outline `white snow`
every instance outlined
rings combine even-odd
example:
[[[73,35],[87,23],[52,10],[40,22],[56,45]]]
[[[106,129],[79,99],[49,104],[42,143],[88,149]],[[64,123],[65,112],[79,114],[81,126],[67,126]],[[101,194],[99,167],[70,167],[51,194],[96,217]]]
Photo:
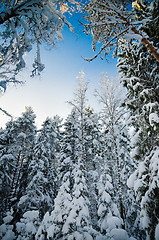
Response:
[[[111,200],[111,197],[108,193],[104,191],[102,197],[102,201],[106,201],[108,204]]]
[[[26,224],[26,232],[33,234],[37,233],[36,232],[36,229],[33,224],[34,223],[30,222]]]
[[[39,216],[39,212],[37,209],[36,211],[34,210],[32,211],[28,211],[25,213],[24,213],[23,217],[29,220],[30,221],[32,221],[38,218]]]
[[[18,205],[20,206],[21,205],[28,200],[28,196],[26,195],[21,197],[19,202]]]
[[[100,204],[99,208],[98,209],[98,216],[100,216],[105,210],[106,212],[106,204]]]
[[[138,189],[143,186],[142,180],[141,179],[137,179],[134,183],[134,190],[136,194],[138,190]]]
[[[136,171],[132,174],[131,174],[127,181],[127,185],[130,189],[133,188],[136,177],[137,173]]]
[[[158,117],[157,113],[153,112],[155,113],[151,113],[149,116],[149,121],[151,126],[154,126],[154,123],[159,123],[159,115]]]
[[[134,34],[132,31],[131,33],[125,34],[123,37],[124,39],[130,41],[130,40],[134,40],[134,39],[140,42],[142,40],[142,36],[138,35],[140,34]]]
[[[113,229],[110,234],[111,238],[111,240],[129,240],[129,238],[127,232],[123,229]]]
[[[8,230],[5,235],[2,239],[3,240],[14,240],[15,239],[15,235],[13,231],[12,230]]]
[[[107,225],[110,231],[111,230],[116,228],[120,228],[122,223],[120,219],[118,217],[112,216],[108,218],[107,221]]]
[[[8,223],[12,221],[11,220],[14,218],[10,215],[7,216],[3,218],[4,223]]]
[[[6,224],[2,224],[0,227],[0,238],[2,235],[1,234],[6,232],[7,228],[6,229]]]
[[[16,229],[18,233],[19,231],[19,233],[24,231],[25,229],[25,223],[18,222],[17,224],[16,222]]]
[[[140,220],[141,226],[145,229],[149,227],[150,221],[148,216],[147,215],[146,211],[143,209],[142,208],[140,215]],[[145,203],[140,203],[143,205]],[[145,201],[146,203],[146,198]],[[141,201],[143,202],[143,200]]]

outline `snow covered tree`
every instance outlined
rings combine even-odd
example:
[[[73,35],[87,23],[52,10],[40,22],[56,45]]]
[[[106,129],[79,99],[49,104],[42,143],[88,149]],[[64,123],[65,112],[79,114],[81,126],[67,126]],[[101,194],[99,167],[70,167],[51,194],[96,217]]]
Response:
[[[85,171],[85,175],[88,189],[88,197],[91,204],[89,204],[89,210],[91,218],[91,223],[93,227],[97,228],[97,210],[96,208],[97,204],[97,200],[95,190],[96,192],[96,186],[95,182],[97,182],[99,177],[96,169],[99,164],[100,154],[101,150],[100,137],[100,126],[98,116],[86,105],[87,101],[86,92],[87,94],[87,86],[88,84],[83,81],[84,77],[84,73],[82,72],[80,77],[78,77],[79,82],[73,101],[70,102],[72,106],[73,106],[75,110],[77,115],[78,125],[79,130],[78,131],[78,137],[77,142],[78,140],[77,150],[78,156],[77,160],[82,157],[82,165]]]
[[[83,81],[84,77],[84,72],[81,72],[79,77],[77,77],[78,81],[78,84],[76,92],[74,94],[74,99],[72,101],[68,102],[73,106],[77,113],[79,117],[78,122],[79,120],[80,128],[79,134],[81,150],[83,162],[83,166],[85,169],[86,163],[85,149],[84,145],[85,141],[84,132],[84,119],[86,104],[87,100],[86,96],[87,88],[88,83],[84,83]]]
[[[8,240],[6,239],[12,240],[16,239],[15,233],[14,233],[13,229],[14,227],[11,222],[13,218],[13,209],[10,210],[12,211],[7,211],[5,217],[3,218],[3,222],[1,226],[0,224],[0,236],[2,240]]]
[[[31,159],[32,159],[33,149],[35,142],[36,127],[35,124],[35,117],[36,117],[31,107],[26,107],[26,111],[21,114],[23,115],[13,122],[12,132],[12,137],[14,138],[14,142],[12,146],[11,145],[12,149],[9,150],[14,152],[16,162],[16,166],[14,170],[14,175],[11,184],[10,196],[11,198],[16,196],[17,194],[19,199],[21,194],[25,191],[26,185],[27,184],[26,179],[28,171],[28,165]],[[6,126],[9,127],[11,126]]]
[[[35,154],[37,158],[42,160],[44,163],[45,167],[43,171],[45,176],[48,180],[48,182],[46,188],[49,192],[50,197],[54,202],[54,199],[57,193],[57,171],[58,163],[59,159],[58,158],[61,147],[61,142],[62,134],[61,132],[62,120],[59,116],[55,116],[52,118],[47,118],[44,122],[40,131],[35,148]]]
[[[95,113],[93,109],[91,109],[89,105],[85,110],[84,113],[85,113],[84,118],[84,140],[85,138],[84,144],[86,160],[86,164],[85,168],[86,174],[86,179],[88,190],[88,198],[90,202],[89,208],[89,212],[90,214],[92,227],[97,230],[98,230],[98,226],[97,221],[98,223],[97,206],[98,197],[97,194],[97,184],[99,180],[99,177],[101,173],[101,169],[102,159],[101,155],[104,150],[104,145],[102,141],[103,140],[102,133],[102,126],[99,120],[99,115]]]
[[[8,197],[10,190],[10,182],[12,174],[12,163],[14,159],[14,156],[10,153],[9,152],[8,153],[10,144],[9,136],[9,132],[6,130],[1,129],[0,132],[0,180],[1,178],[0,183],[0,223],[2,223],[2,219],[7,210],[8,204]]]
[[[80,168],[80,159],[78,165],[76,165],[73,171],[74,184],[72,194],[71,211],[70,211],[63,228],[64,229],[65,237],[64,239],[93,239],[93,235],[97,234],[92,228],[91,226],[88,205],[89,207],[89,201],[87,197],[88,191],[86,185],[86,181],[83,172]]]
[[[89,200],[90,196],[89,192],[91,189],[87,188],[88,182],[88,171],[95,171],[96,165],[95,159],[97,159],[100,154],[100,146],[98,146],[99,135],[98,117],[89,108],[85,111],[86,96],[87,86],[83,84],[83,74],[79,79],[80,81],[74,100],[70,103],[73,107],[71,114],[67,118],[64,123],[63,137],[61,143],[61,148],[59,154],[58,172],[60,188],[56,197],[53,211],[52,211],[50,216],[48,212],[45,215],[41,225],[36,235],[36,239],[95,239],[99,234],[96,230],[92,228],[92,220],[90,214],[90,202]],[[97,216],[97,210],[95,212]]]
[[[37,234],[36,235],[36,239],[41,239],[42,236],[47,236],[47,239],[63,239],[65,233],[64,229],[64,225],[67,218],[71,209],[71,203],[72,199],[70,187],[71,171],[67,169],[67,172],[63,174],[63,176],[61,180],[61,186],[55,199],[54,209],[49,217],[48,212],[45,215],[41,225],[38,230]],[[65,163],[63,161],[63,164],[68,167],[66,168],[71,168],[72,166],[70,158],[66,158]]]
[[[40,50],[39,45],[43,42],[47,43],[53,46],[55,45],[55,39],[62,39],[61,31],[64,25],[64,24],[68,25],[70,30],[73,31],[73,27],[71,25],[66,19],[64,13],[74,8],[71,7],[75,7],[79,8],[79,3],[75,1],[68,0],[64,1],[60,0],[30,0],[2,0],[0,7],[0,23],[1,29],[0,40],[2,43],[0,47],[0,75],[2,79],[0,86],[4,88],[8,82],[15,82],[15,76],[21,69],[25,67],[24,54],[32,49],[33,45],[37,43],[37,56],[33,64],[33,70],[32,75],[39,73],[43,70],[44,66],[41,62],[40,57]]]
[[[56,130],[56,126],[58,123],[53,119],[47,118],[43,124],[39,134],[33,151],[33,155],[32,159],[29,164],[28,168],[28,172],[27,180],[28,184],[26,190],[24,194],[21,198],[18,204],[19,208],[23,209],[23,212],[34,210],[39,210],[39,216],[41,220],[45,214],[48,210],[49,212],[53,209],[53,205],[56,194],[57,188],[57,175],[56,171],[57,161],[56,151],[58,150],[58,140]]]
[[[61,150],[59,154],[59,163],[58,170],[60,181],[60,187],[56,196],[55,201],[54,208],[50,215],[46,213],[37,233],[36,239],[43,239],[42,237],[53,239],[88,239],[89,236],[91,240],[93,236],[97,235],[96,231],[92,229],[91,224],[88,205],[89,205],[89,201],[87,197],[88,193],[86,181],[84,174],[83,161],[81,147],[80,128],[79,116],[73,108],[73,112],[69,115],[64,124],[65,127],[63,135],[63,140],[61,144]],[[75,157],[75,159],[72,158]]]
[[[95,113],[93,109],[89,108],[91,107],[89,106],[85,108],[84,115],[84,127],[85,143],[86,161],[86,169],[88,172],[92,170],[99,170],[99,162],[100,156],[103,150],[102,140],[102,136],[101,129],[102,131],[102,126],[100,122],[100,118],[98,114]]]
[[[133,42],[130,44],[125,40],[123,40],[120,45],[119,62],[119,68],[121,81],[128,91],[125,101],[125,106],[130,111],[129,122],[128,120],[129,125],[133,127],[134,131],[132,138],[132,146],[133,144],[132,156],[138,160],[139,160],[138,168],[132,176],[129,185],[134,189],[137,202],[139,203],[141,208],[140,215],[140,220],[143,230],[145,230],[147,239],[155,239],[155,227],[157,226],[159,218],[158,213],[158,201],[159,197],[158,188],[158,180],[156,168],[159,162],[158,149],[159,114],[158,109],[159,109],[158,74],[158,62],[147,52],[145,47],[140,44]],[[158,40],[159,32],[158,23],[159,1],[155,0],[151,6],[147,11],[150,16],[151,22],[147,22],[143,28],[149,39],[153,40],[154,44],[158,47],[159,38]],[[137,17],[142,20],[142,15],[139,10]],[[145,239],[144,235],[142,239]]]
[[[17,235],[16,240],[33,240],[39,226],[39,220],[40,222],[39,215],[39,211],[37,210],[31,210],[33,211],[29,211],[25,212],[20,220],[20,222],[16,223],[16,227]]]
[[[61,120],[57,117],[52,118],[47,118],[42,125],[42,127],[39,131],[35,145],[33,151],[33,156],[28,166],[27,185],[26,190],[23,195],[20,199],[18,203],[18,209],[21,209],[22,214],[21,215],[20,221],[16,223],[16,227],[18,239],[34,239],[43,218],[45,214],[51,212],[53,208],[54,204],[54,200],[57,193],[57,153],[59,150],[59,139],[60,135],[59,128],[59,124],[61,124]]]
[[[103,105],[103,109],[101,113],[101,118],[103,122],[104,133],[105,145],[104,158],[107,163],[107,167],[109,167],[113,185],[116,193],[117,201],[119,205],[118,206],[120,210],[120,215],[123,220],[123,227],[125,226],[125,222],[126,214],[125,212],[126,208],[124,199],[128,198],[124,195],[127,193],[126,182],[128,177],[134,168],[133,163],[130,157],[129,150],[129,142],[128,133],[125,125],[123,116],[125,112],[121,107],[122,96],[123,92],[119,89],[119,85],[114,81],[109,79],[106,75],[103,75],[103,83],[102,81],[100,92],[96,91],[96,94],[99,100]]]
[[[144,28],[148,24],[152,23],[151,13],[150,15],[148,9],[152,8],[150,5],[153,0],[149,1],[136,0],[131,6],[132,1],[126,0],[119,1],[115,0],[92,0],[84,7],[84,11],[86,11],[85,18],[90,23],[84,24],[86,33],[93,35],[93,50],[96,51],[96,43],[102,42],[101,50],[92,58],[86,60],[90,61],[97,57],[99,54],[102,58],[102,53],[103,51],[105,56],[113,50],[115,50],[115,55],[118,48],[119,41],[121,37],[127,37],[136,39],[137,41],[140,40],[143,45],[150,51],[154,58],[159,62],[159,55],[157,51],[156,44],[151,42],[152,39],[147,38],[147,33]],[[143,17],[139,19],[136,15],[136,10],[141,13]]]
[[[32,156],[32,150],[35,140],[35,134],[36,128],[34,124],[35,115],[29,106],[23,114],[22,112],[22,117],[20,117],[14,121],[8,122],[5,130],[1,132],[1,157],[0,157],[2,180],[2,205],[4,208],[2,212],[3,214],[3,222],[5,223],[0,226],[6,229],[6,235],[1,239],[8,239],[10,234],[10,239],[15,238],[15,225],[16,221],[20,218],[21,214],[20,210],[17,206],[19,199],[24,192],[27,184],[28,164]],[[12,209],[9,214],[9,210]]]
[[[34,145],[35,141],[35,134],[36,128],[34,124],[35,115],[29,106],[23,114],[22,112],[22,117],[20,117],[14,121],[7,123],[5,131],[5,135],[7,136],[7,146],[2,150],[3,152],[1,159],[2,166],[3,170],[3,174],[5,174],[5,178],[2,177],[2,185],[6,184],[6,189],[7,191],[4,197],[3,202],[5,202],[4,215],[5,215],[7,211],[11,209],[13,210],[11,224],[13,224],[15,230],[15,224],[17,220],[21,217],[21,210],[17,206],[18,202],[20,198],[24,193],[27,185],[28,184],[27,180],[29,160],[30,161],[32,157],[32,149]],[[3,142],[5,139],[3,136]],[[9,180],[7,184],[7,179]]]
[[[116,204],[114,203],[113,198],[113,188],[111,176],[109,174],[109,170],[105,168],[102,172],[99,183],[98,184],[99,197],[98,206],[98,213],[99,219],[98,224],[100,228],[101,233],[107,238],[105,239],[114,239],[113,234],[114,232],[118,232],[118,240],[120,237],[121,232],[124,236],[120,238],[122,239],[129,239],[126,231],[122,229],[122,220]]]
[[[1,136],[1,167],[3,171],[3,175],[5,178],[2,177],[2,190],[4,193],[4,185],[6,189],[5,196],[3,200],[6,204],[4,211],[5,211],[12,206],[13,202],[15,203],[20,196],[25,187],[26,178],[24,177],[27,173],[28,162],[31,157],[32,153],[32,148],[34,143],[35,137],[35,132],[36,128],[34,122],[35,116],[31,108],[27,108],[25,112],[17,120],[8,122],[6,128]]]
[[[62,183],[57,196],[55,200],[55,207],[50,216],[49,217],[48,212],[44,217],[42,224],[40,227],[36,236],[36,239],[55,239],[55,240],[59,239],[63,240],[70,239],[79,239],[83,240],[92,239],[96,239],[96,236],[99,236],[98,232],[92,229],[90,222],[89,210],[88,208],[89,202],[86,196],[87,191],[85,179],[83,174],[81,170],[79,169],[78,164],[73,164],[71,171],[67,171],[63,176]],[[73,178],[74,184],[72,189],[70,179]],[[66,164],[71,163],[67,157]]]

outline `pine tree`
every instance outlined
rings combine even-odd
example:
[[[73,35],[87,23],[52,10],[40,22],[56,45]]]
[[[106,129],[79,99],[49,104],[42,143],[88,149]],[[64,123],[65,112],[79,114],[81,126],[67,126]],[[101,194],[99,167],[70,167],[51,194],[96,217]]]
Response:
[[[86,156],[86,168],[87,172],[93,171],[95,170],[99,170],[99,166],[100,156],[103,150],[102,141],[102,134],[101,132],[102,128],[99,115],[95,113],[93,109],[89,108],[91,107],[89,106],[85,108],[84,115],[84,141]]]
[[[130,185],[133,186],[135,192],[136,200],[140,205],[141,209],[140,214],[140,221],[143,230],[145,230],[147,239],[155,239],[155,229],[159,220],[158,211],[159,213],[158,204],[159,195],[158,188],[158,180],[156,168],[159,161],[158,150],[159,115],[158,108],[159,110],[158,73],[158,62],[153,59],[150,53],[147,53],[146,49],[139,43],[132,42],[131,45],[124,40],[121,44],[121,51],[119,54],[119,70],[121,74],[121,81],[128,91],[125,103],[126,108],[130,110],[129,125],[134,127],[134,133],[132,139],[133,147],[132,156],[138,160],[139,160],[138,168],[131,179],[134,183]],[[159,35],[158,21],[159,5],[159,1],[155,0],[150,6],[145,9],[139,10],[141,9],[136,10],[136,17],[141,20],[147,15],[151,21],[147,22],[142,28],[142,31],[146,33],[149,40],[153,42],[158,49]],[[144,234],[142,239],[145,239]]]
[[[27,230],[27,224],[31,225],[33,230],[31,237],[34,238],[37,232],[43,218],[46,213],[52,211],[55,197],[57,193],[57,175],[56,171],[57,161],[57,151],[59,151],[59,146],[58,138],[59,132],[58,125],[59,123],[56,118],[53,119],[47,118],[44,122],[37,138],[35,146],[33,150],[33,156],[28,168],[29,172],[27,178],[28,185],[27,185],[25,194],[21,197],[18,206],[21,209],[23,209],[23,216],[17,224],[17,231],[19,231],[19,240],[21,235],[27,239],[29,233]],[[25,227],[24,225],[22,230],[20,226],[24,223],[22,222],[27,223]],[[24,236],[25,229],[26,228],[26,233]],[[34,216],[37,215],[37,220]],[[30,216],[33,216],[30,220]],[[27,222],[28,218],[28,223]]]
[[[46,213],[42,222],[41,226],[40,226],[36,235],[36,239],[41,239],[41,236],[46,236],[48,240],[49,239],[64,239],[64,237],[67,232],[65,228],[65,223],[70,211],[71,211],[71,202],[72,200],[70,183],[71,177],[71,165],[72,167],[71,161],[69,158],[65,158],[67,159],[61,164],[66,167],[67,171],[67,173],[65,169],[65,174],[61,173],[62,177],[61,181],[61,185],[58,191],[58,193],[55,199],[54,208],[54,209],[49,216],[48,213]]]
[[[77,152],[79,139],[78,136],[78,130],[77,115],[74,109],[71,114],[67,118],[64,123],[63,137],[60,143],[61,146],[58,155],[58,188],[57,195],[54,201],[54,206],[53,210],[50,215],[49,212],[46,213],[36,235],[36,239],[42,239],[42,237],[49,239],[50,238],[60,239],[64,236],[63,227],[65,223],[67,217],[71,209],[71,203],[72,199],[71,190],[73,186],[72,173],[72,169],[78,158]]]
[[[22,210],[18,206],[18,202],[20,198],[24,193],[24,188],[25,190],[27,184],[28,168],[29,162],[32,157],[32,149],[34,145],[35,141],[35,134],[36,128],[34,122],[35,116],[31,108],[26,108],[26,110],[21,117],[17,118],[15,121],[11,121],[7,123],[6,128],[4,132],[1,136],[3,145],[1,162],[2,164],[3,174],[5,173],[6,178],[2,178],[3,186],[6,182],[6,190],[7,188],[6,196],[3,195],[5,204],[4,211],[4,216],[3,220],[4,222],[3,226],[5,226],[7,230],[6,229],[6,234],[9,234],[8,231],[10,231],[10,238],[14,235],[15,238],[15,227],[16,223],[22,216]],[[6,222],[7,215],[10,211],[10,216],[9,221]],[[7,240],[7,235],[3,237]],[[9,183],[7,179],[10,179]]]
[[[12,175],[12,171],[14,158],[13,154],[9,152],[9,148],[11,143],[10,140],[11,140],[10,137],[8,129],[1,129],[0,132],[0,180],[1,178],[0,183],[0,224],[2,223],[2,219],[6,213],[7,211],[9,198],[10,188],[10,181],[13,176]]]
[[[10,179],[9,185],[7,186],[8,190],[5,200],[6,204],[5,211],[13,206],[13,218],[12,222],[14,222],[20,217],[20,213],[17,208],[17,204],[20,198],[23,194],[27,184],[28,164],[32,156],[32,150],[35,140],[35,134],[36,128],[34,122],[35,116],[31,108],[26,108],[26,112],[22,113],[22,117],[20,117],[13,121],[8,122],[6,126],[5,133],[7,137],[5,141],[7,140],[7,146],[4,151],[1,159],[3,163],[7,164],[4,169],[6,177]]]

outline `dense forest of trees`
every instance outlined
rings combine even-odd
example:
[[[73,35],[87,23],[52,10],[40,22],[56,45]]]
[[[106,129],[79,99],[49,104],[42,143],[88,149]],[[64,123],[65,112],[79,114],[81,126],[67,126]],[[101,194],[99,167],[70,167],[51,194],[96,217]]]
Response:
[[[100,90],[96,90],[96,95],[102,106],[101,111],[97,114],[88,103],[87,96],[88,84],[84,82],[83,72],[79,77],[79,83],[73,98],[69,103],[72,107],[71,112],[64,121],[57,116],[53,118],[47,117],[39,130],[36,129],[35,122],[36,117],[31,107],[26,107],[26,111],[16,119],[9,121],[4,129],[0,128],[0,239],[5,240],[89,240],[93,239],[98,240],[159,240],[159,76],[158,50],[159,48],[159,0],[149,1],[136,1],[131,11],[125,8],[131,1],[99,0],[101,1],[92,0],[85,9],[89,23],[85,25],[87,33],[91,32],[93,36],[93,49],[97,41],[102,43],[100,54],[104,51],[105,56],[114,48],[115,54],[118,58],[118,64],[121,86],[125,87],[127,93],[123,96],[116,84],[104,75]],[[0,24],[6,23],[3,33],[0,37],[7,39],[1,47],[1,73],[0,87],[6,89],[8,72],[3,69],[13,62],[17,68],[14,72],[23,67],[23,55],[26,50],[25,43],[21,49],[19,39],[31,42],[31,35],[37,44],[37,59],[41,59],[38,50],[41,37],[49,41],[45,36],[51,28],[46,28],[47,23],[55,21],[58,25],[51,25],[53,32],[60,31],[66,19],[63,15],[59,15],[59,9],[51,5],[52,1],[9,1],[1,11]],[[9,26],[18,29],[15,40],[16,31],[9,37]],[[30,21],[30,13],[35,19],[35,26]],[[31,32],[24,37],[23,27]],[[77,4],[74,0],[68,0],[69,4]],[[21,14],[25,16],[25,20],[29,22],[27,27]],[[50,18],[42,17],[49,12]],[[9,6],[13,10],[6,14]],[[54,19],[51,14],[52,8],[54,12]],[[58,5],[64,1],[57,1]],[[139,32],[135,31],[139,25]],[[42,23],[44,32],[40,27]],[[32,6],[36,10],[34,14]],[[44,6],[45,12],[41,11]],[[35,28],[38,23],[39,28]]]

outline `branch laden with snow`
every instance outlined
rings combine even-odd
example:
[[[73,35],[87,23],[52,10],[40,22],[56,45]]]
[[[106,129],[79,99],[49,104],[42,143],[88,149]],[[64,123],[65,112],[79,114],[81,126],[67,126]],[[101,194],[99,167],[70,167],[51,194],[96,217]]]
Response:
[[[143,27],[152,22],[151,13],[151,4],[150,6],[151,0],[149,4],[146,0],[145,6],[140,0],[136,1],[138,5],[132,4],[132,9],[130,10],[131,5],[131,1],[101,0],[91,0],[89,4],[88,3],[84,9],[86,13],[85,18],[89,23],[84,25],[86,34],[93,34],[93,41],[92,45],[94,52],[96,49],[96,43],[102,42],[101,50],[93,57],[85,60],[91,61],[100,55],[102,58],[102,53],[103,51],[105,56],[109,54],[113,49],[115,56],[118,49],[118,43],[120,38],[126,35],[132,38],[137,41],[141,41],[141,42],[159,63],[159,56],[157,47],[151,41],[147,35],[143,30]],[[139,10],[143,18],[139,19],[138,14]]]
[[[70,0],[63,1],[61,0],[23,0],[11,1],[3,0],[0,9],[0,29],[1,27],[0,40],[1,43],[0,48],[0,71],[2,66],[7,64],[11,64],[15,75],[25,66],[24,54],[30,51],[35,43],[41,44],[44,42],[54,47],[56,40],[62,39],[62,35],[61,32],[65,23],[69,28],[73,32],[73,28],[67,20],[64,14],[66,10],[62,12],[62,7],[63,5],[67,6],[67,11],[71,11],[72,6],[79,8],[78,2]],[[37,57],[33,66],[34,70],[33,75],[38,72],[42,71],[44,67],[40,60],[39,46],[38,45],[37,53]]]

